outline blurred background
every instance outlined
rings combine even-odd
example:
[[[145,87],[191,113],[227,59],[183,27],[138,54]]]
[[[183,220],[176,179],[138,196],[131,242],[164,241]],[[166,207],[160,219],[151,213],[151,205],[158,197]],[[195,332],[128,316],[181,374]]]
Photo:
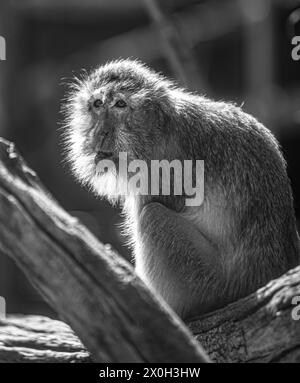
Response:
[[[42,181],[64,208],[81,219],[102,242],[111,244],[129,260],[130,255],[118,226],[120,221],[119,210],[111,208],[107,203],[95,199],[75,183],[67,167],[62,165],[62,154],[60,145],[61,103],[66,91],[66,83],[72,76],[80,74],[83,68],[90,69],[109,60],[120,58],[138,58],[155,69],[177,80],[180,84],[213,98],[234,101],[253,114],[270,128],[281,143],[287,162],[295,198],[295,206],[298,220],[300,213],[300,89],[300,61],[293,61],[291,40],[294,35],[300,35],[300,1],[288,0],[61,0],[0,0],[0,35],[6,38],[7,60],[0,62],[0,135],[15,142],[27,162],[39,175]],[[0,254],[0,295],[6,298],[8,313],[30,313],[56,316],[36,292],[11,260],[5,254]]]

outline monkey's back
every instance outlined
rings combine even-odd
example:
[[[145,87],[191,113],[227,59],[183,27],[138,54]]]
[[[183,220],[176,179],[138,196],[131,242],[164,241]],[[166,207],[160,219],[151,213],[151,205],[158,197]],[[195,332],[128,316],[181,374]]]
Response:
[[[299,241],[294,213],[292,192],[286,169],[286,165],[278,144],[272,133],[254,118],[237,107],[229,103],[215,102],[199,97],[193,96],[184,100],[187,108],[183,115],[181,130],[189,133],[190,141],[184,141],[187,146],[184,150],[193,154],[194,159],[204,159],[205,176],[204,185],[204,206],[197,211],[188,210],[194,221],[201,221],[201,214],[210,214],[210,221],[219,219],[224,226],[223,235],[227,235],[232,255],[226,254],[228,275],[228,288],[238,297],[242,291],[246,294],[256,289],[299,263]]]

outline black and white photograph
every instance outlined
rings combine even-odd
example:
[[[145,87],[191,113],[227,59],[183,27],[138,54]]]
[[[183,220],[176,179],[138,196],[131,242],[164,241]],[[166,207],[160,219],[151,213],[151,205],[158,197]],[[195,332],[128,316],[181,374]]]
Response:
[[[31,382],[38,365],[45,369],[58,364],[78,375],[84,367],[86,381],[137,381],[167,379],[209,381],[218,369],[221,376],[232,378],[235,367],[221,371],[218,364],[300,364],[300,0],[0,0],[0,364],[31,364],[33,372],[21,376]]]

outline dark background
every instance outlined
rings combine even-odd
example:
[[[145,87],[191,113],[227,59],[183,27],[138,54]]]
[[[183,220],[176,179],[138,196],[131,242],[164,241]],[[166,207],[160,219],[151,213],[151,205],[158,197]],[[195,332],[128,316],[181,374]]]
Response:
[[[60,130],[62,119],[60,112],[61,103],[66,91],[66,84],[73,75],[78,75],[83,68],[90,69],[109,60],[120,58],[138,58],[184,85],[216,99],[230,100],[243,105],[245,110],[253,114],[270,128],[281,143],[287,162],[295,198],[295,206],[298,220],[300,212],[300,178],[298,174],[300,167],[300,61],[293,61],[291,57],[291,38],[300,32],[297,8],[299,1],[279,0],[163,0],[159,1],[159,14],[150,11],[148,2],[141,0],[34,0],[7,1],[0,0],[0,35],[5,37],[7,45],[7,61],[0,62],[0,135],[14,141],[28,163],[39,175],[45,185],[66,210],[77,216],[105,243],[112,243],[116,249],[130,260],[130,255],[117,225],[120,221],[119,211],[110,207],[107,203],[95,199],[75,183],[67,168],[63,166],[60,142]],[[36,313],[55,315],[34,290],[22,274],[7,256],[0,254],[0,295],[6,297],[8,313]]]

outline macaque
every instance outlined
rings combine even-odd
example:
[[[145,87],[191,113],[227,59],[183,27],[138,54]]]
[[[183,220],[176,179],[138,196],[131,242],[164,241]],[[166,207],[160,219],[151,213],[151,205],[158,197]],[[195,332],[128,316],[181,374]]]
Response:
[[[166,301],[181,318],[187,319],[221,307],[253,292],[299,263],[299,242],[293,206],[293,198],[284,160],[277,142],[271,132],[253,117],[231,103],[213,101],[203,96],[188,92],[138,61],[120,60],[99,67],[72,85],[66,106],[65,148],[73,171],[78,180],[98,196],[106,198],[113,203],[120,202],[126,218],[125,223],[133,249],[136,271],[142,280]],[[200,206],[186,206],[185,195],[144,195],[130,191],[125,195],[120,192],[125,181],[114,171],[98,171],[97,164],[104,159],[109,159],[117,163],[120,152],[126,152],[129,160],[141,159],[148,163],[152,160],[204,160],[204,198]]]

